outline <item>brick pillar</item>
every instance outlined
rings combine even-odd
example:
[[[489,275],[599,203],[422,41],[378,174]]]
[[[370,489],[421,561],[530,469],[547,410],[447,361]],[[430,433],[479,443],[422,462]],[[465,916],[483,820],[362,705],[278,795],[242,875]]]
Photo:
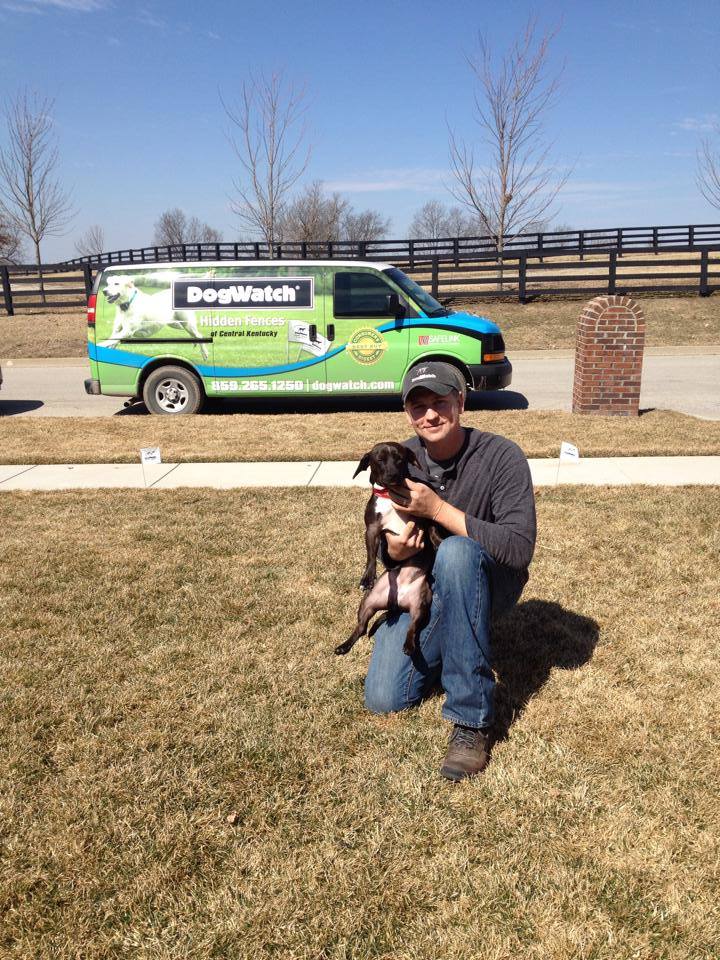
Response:
[[[645,318],[641,307],[629,297],[616,295],[596,297],[587,303],[581,313],[577,329],[572,411],[576,413],[634,416],[638,415],[645,332]]]

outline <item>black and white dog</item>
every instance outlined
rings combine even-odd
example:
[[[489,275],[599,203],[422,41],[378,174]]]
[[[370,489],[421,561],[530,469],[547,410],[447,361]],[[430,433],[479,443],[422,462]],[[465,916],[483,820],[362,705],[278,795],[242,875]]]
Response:
[[[349,639],[335,648],[335,653],[340,655],[348,653],[360,637],[366,633],[370,621],[377,611],[399,609],[410,613],[410,622],[404,646],[405,654],[411,654],[415,651],[417,635],[427,621],[432,597],[429,575],[434,561],[435,551],[442,538],[437,525],[427,520],[414,521],[425,530],[425,544],[419,553],[387,570],[376,580],[377,556],[384,530],[400,534],[406,522],[398,514],[389,495],[390,490],[399,502],[408,500],[406,483],[409,463],[419,466],[414,452],[398,443],[384,442],[375,445],[360,461],[354,475],[369,468],[373,491],[365,510],[365,536],[367,555],[367,563],[360,585],[364,592],[358,611],[358,624]]]

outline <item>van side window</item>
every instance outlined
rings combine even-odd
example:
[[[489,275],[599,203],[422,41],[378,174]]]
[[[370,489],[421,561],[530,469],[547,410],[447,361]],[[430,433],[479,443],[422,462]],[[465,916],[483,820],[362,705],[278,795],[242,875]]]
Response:
[[[362,318],[383,317],[388,315],[387,304],[387,297],[394,291],[379,275],[368,272],[347,272],[335,272],[334,285],[334,316],[338,318]]]

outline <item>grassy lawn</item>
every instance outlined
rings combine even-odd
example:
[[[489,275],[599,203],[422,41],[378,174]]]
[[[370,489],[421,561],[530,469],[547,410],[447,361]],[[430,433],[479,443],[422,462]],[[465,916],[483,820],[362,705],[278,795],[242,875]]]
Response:
[[[134,416],[108,418],[0,417],[0,462],[8,464],[122,462],[138,462],[140,447],[159,445],[165,462],[309,460],[355,460],[381,439],[403,440],[412,434],[403,413],[373,412],[360,413],[244,414],[173,418]],[[720,421],[706,421],[670,411],[651,411],[637,418],[584,416],[554,411],[468,411],[463,416],[464,424],[504,435],[516,441],[529,457],[556,457],[563,439],[577,444],[582,456],[679,455],[715,455],[720,453]]]
[[[454,310],[466,309],[489,317],[502,327],[510,357],[513,350],[536,349],[574,348],[576,324],[585,300],[581,298],[572,301],[549,300],[524,304],[502,301],[479,301],[452,304]],[[27,311],[10,318],[0,313],[0,329],[2,336],[0,359],[42,357],[82,357],[86,355],[86,320],[84,311],[67,310],[51,312]],[[693,345],[720,345],[720,294],[708,298],[692,297],[642,297],[640,301],[646,313],[647,325],[647,344],[654,346]]]
[[[0,500],[0,641],[3,657],[0,739],[0,955],[10,958],[204,957],[251,958],[529,958],[533,960],[695,960],[717,958],[719,840],[717,568],[720,557],[720,489],[577,489],[540,491],[538,549],[526,595],[495,635],[500,741],[485,777],[453,788],[437,775],[448,732],[437,696],[407,715],[377,719],[362,709],[362,685],[371,641],[364,639],[346,659],[330,653],[353,624],[362,559],[360,490],[287,492],[193,491],[4,495]],[[678,519],[692,522],[692,536],[678,535]]]

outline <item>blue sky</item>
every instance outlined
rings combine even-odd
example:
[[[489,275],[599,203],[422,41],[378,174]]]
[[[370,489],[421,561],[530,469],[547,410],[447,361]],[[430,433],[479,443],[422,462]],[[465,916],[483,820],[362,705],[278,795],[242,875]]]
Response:
[[[158,214],[176,204],[221,230],[229,241],[240,233],[227,201],[237,163],[226,139],[228,124],[220,104],[218,90],[231,102],[252,70],[280,68],[290,80],[306,86],[308,138],[314,148],[306,176],[343,191],[357,209],[373,207],[392,219],[391,236],[404,236],[412,214],[430,198],[453,202],[446,188],[450,181],[447,123],[468,140],[473,137],[472,80],[464,55],[473,53],[478,30],[500,51],[515,39],[532,13],[540,28],[559,27],[552,54],[553,66],[564,66],[562,92],[546,123],[558,167],[574,170],[558,202],[556,222],[582,228],[719,221],[720,214],[703,199],[695,185],[695,153],[700,139],[720,121],[720,29],[717,2],[664,0],[569,2],[391,0],[288,2],[146,2],[134,0],[0,0],[0,98],[26,87],[55,98],[55,123],[61,153],[63,182],[71,186],[78,214],[67,236],[46,241],[44,258],[74,256],[73,239],[93,222],[103,224],[108,249],[149,244]]]

